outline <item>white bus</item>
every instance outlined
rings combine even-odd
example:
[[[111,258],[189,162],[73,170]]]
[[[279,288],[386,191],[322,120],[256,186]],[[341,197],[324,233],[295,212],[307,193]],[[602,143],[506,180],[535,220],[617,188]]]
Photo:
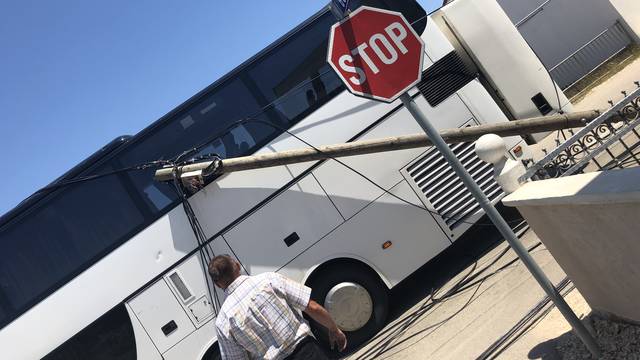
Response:
[[[214,289],[203,269],[204,256],[172,185],[153,181],[153,169],[116,174],[36,193],[0,219],[0,358],[10,360],[35,359],[145,359],[217,359],[214,325],[217,301],[223,301],[224,294]],[[221,175],[188,199],[204,230],[208,252],[233,254],[249,274],[274,270],[314,288],[312,296],[328,308],[355,347],[373,335],[385,324],[388,290],[455,241],[483,214],[440,155],[429,147],[342,159],[383,188],[378,187],[332,160]],[[202,142],[238,120],[249,117],[277,124],[313,144],[329,144],[421,132],[399,101],[387,105],[349,95],[325,60],[329,27],[336,21],[327,7],[247,61],[133,137],[118,138],[54,182],[58,183],[160,159],[170,159]],[[436,21],[428,21],[425,11],[413,0],[353,0],[353,8],[361,4],[401,11],[426,42],[424,80],[409,93],[439,128],[452,128],[508,120],[514,99],[496,100],[501,80],[489,77],[492,64],[471,69],[465,66],[473,52],[473,43],[465,56]],[[199,154],[215,153],[227,157],[304,147],[297,139],[265,123],[247,122],[208,142]],[[503,195],[492,177],[492,168],[474,155],[472,142],[452,147],[493,202]],[[551,91],[526,82],[520,85],[549,98]],[[520,138],[509,139],[515,158],[525,146]],[[508,21],[497,16],[492,22]]]

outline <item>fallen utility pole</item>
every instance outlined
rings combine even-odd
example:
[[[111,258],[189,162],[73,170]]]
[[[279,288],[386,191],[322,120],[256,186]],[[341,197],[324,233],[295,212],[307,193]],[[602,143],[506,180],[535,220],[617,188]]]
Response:
[[[204,176],[292,164],[296,163],[342,157],[408,149],[433,145],[425,133],[415,134],[323,146],[270,153],[202,162],[181,166],[176,169],[168,167],[157,170],[155,174],[155,181],[171,181],[175,170],[179,175],[197,172]],[[483,135],[492,133],[501,136],[514,136],[573,128],[582,127],[599,116],[600,111],[595,110],[574,113],[533,118],[461,128],[443,130],[439,133],[447,143],[456,143],[474,141]],[[610,118],[606,122],[616,122],[621,120],[617,115]]]

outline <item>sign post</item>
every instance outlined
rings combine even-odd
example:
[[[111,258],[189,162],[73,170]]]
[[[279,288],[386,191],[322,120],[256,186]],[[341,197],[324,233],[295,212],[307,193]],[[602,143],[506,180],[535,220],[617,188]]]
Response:
[[[420,81],[424,44],[401,13],[367,7],[360,7],[346,18],[333,26],[330,33],[329,48],[327,59],[352,94],[380,101],[391,102],[399,97],[405,106],[471,193],[482,208],[571,326],[596,359],[601,354],[597,343],[551,282],[533,259],[512,230],[451,150],[408,93],[407,90]]]

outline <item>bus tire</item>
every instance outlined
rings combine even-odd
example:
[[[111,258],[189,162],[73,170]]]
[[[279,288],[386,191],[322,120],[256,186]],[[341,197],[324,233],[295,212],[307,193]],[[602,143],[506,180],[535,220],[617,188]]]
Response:
[[[335,294],[336,290],[344,289],[361,294],[363,289],[368,293],[371,304],[370,317],[365,321],[361,312],[352,317],[348,316],[349,326],[340,326],[346,322],[335,319],[344,332],[347,337],[347,347],[343,353],[354,350],[370,339],[385,325],[389,309],[388,290],[377,274],[367,266],[356,263],[340,263],[325,269],[321,269],[314,277],[310,283],[312,289],[311,298],[331,311],[332,307],[326,301],[331,290]],[[311,320],[312,331],[326,350],[330,350],[327,332],[323,326]],[[368,308],[368,306],[356,306],[347,306],[347,312],[352,311],[358,311],[362,307]],[[360,295],[357,301],[361,301],[362,297]],[[334,350],[333,355],[338,355]],[[355,327],[363,325],[355,330]]]
[[[219,347],[218,343],[214,343],[205,353],[202,358],[202,360],[222,360]]]

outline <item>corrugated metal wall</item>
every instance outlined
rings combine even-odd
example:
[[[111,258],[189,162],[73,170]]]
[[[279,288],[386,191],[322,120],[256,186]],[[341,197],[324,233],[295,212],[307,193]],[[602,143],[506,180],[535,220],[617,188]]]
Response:
[[[523,36],[538,55],[560,87],[565,88],[569,86],[628,45],[631,39],[619,22],[619,14],[608,0],[497,0]]]

